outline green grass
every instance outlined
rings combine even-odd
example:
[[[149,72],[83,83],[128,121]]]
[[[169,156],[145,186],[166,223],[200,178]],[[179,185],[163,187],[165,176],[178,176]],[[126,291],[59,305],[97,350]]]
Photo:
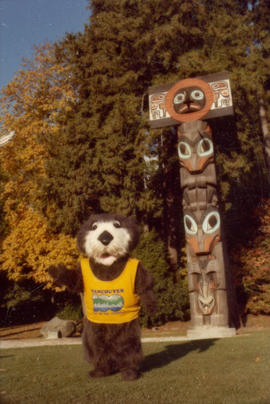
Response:
[[[142,365],[143,377],[137,381],[129,382],[122,382],[120,374],[100,379],[89,379],[87,375],[90,368],[88,364],[82,360],[81,346],[58,346],[34,348],[4,349],[0,350],[0,403],[37,404],[67,404],[71,403],[78,404],[82,403],[97,404],[133,404],[137,403],[168,404],[174,403],[181,404],[197,403],[202,404],[270,404],[270,329],[230,338],[172,343],[150,343],[143,344],[145,359]]]

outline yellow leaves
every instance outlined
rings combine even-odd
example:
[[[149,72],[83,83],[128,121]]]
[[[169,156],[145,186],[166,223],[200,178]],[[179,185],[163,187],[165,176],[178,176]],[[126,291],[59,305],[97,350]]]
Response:
[[[47,270],[50,265],[54,265],[61,262],[70,267],[75,267],[76,265],[78,254],[75,240],[69,236],[60,234],[56,235],[48,231],[45,220],[38,214],[28,207],[25,207],[24,214],[13,228],[11,234],[3,241],[3,251],[0,257],[2,264],[2,269],[7,270],[10,278],[14,280],[18,280],[24,278],[28,279],[30,278],[39,283],[47,282],[51,283],[51,279],[48,274]]]
[[[6,128],[11,130],[11,124],[16,130],[26,131],[28,124],[46,126],[57,122],[51,122],[51,115],[59,110],[63,111],[66,108],[70,109],[76,98],[72,85],[68,79],[69,75],[68,67],[64,67],[56,63],[54,58],[53,47],[48,44],[40,48],[37,48],[34,60],[28,64],[28,69],[19,71],[12,81],[3,89],[3,95],[1,98],[1,105],[2,115]]]
[[[9,234],[3,242],[0,260],[1,264],[0,269],[8,271],[8,276],[16,281],[23,279],[32,279],[38,283],[47,282],[51,287],[51,279],[46,271],[50,265],[62,262],[68,266],[75,267],[77,254],[75,240],[69,236],[54,233],[48,229],[45,218],[38,213],[37,208],[39,201],[39,191],[38,180],[45,175],[44,162],[48,157],[47,152],[41,141],[42,136],[55,136],[62,129],[58,121],[59,115],[71,110],[76,100],[76,95],[69,79],[69,72],[68,68],[57,63],[54,56],[53,48],[50,44],[46,44],[35,50],[34,60],[25,62],[25,69],[19,71],[10,83],[3,89],[0,101],[0,118],[1,130],[4,134],[14,130],[16,134],[15,138],[6,147],[0,148],[0,158],[1,166],[8,178],[1,196],[5,202],[4,205],[5,217],[9,230]],[[47,211],[53,210],[48,201]]]
[[[17,137],[5,147],[0,149],[0,157],[2,169],[12,177],[5,191],[7,197],[16,200],[22,198],[31,188],[32,192],[29,202],[32,202],[32,198],[37,189],[35,184],[37,177],[44,174],[44,160],[48,157],[46,150],[41,143],[40,138],[44,135],[56,135],[60,129],[60,125],[57,120],[60,112],[63,113],[72,110],[76,98],[74,90],[70,81],[68,68],[56,63],[54,56],[53,48],[49,43],[37,49],[34,59],[25,63],[27,70],[20,70],[11,82],[3,89],[0,101],[0,114],[1,128],[4,134],[14,130]],[[11,181],[19,194],[11,194]]]

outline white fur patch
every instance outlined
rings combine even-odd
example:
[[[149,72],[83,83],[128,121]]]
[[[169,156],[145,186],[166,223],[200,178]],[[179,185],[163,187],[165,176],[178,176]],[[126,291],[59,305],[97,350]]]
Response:
[[[84,245],[87,256],[93,258],[97,262],[102,264],[108,266],[112,265],[117,259],[126,254],[128,250],[128,246],[130,239],[130,235],[126,228],[122,227],[118,228],[113,225],[114,221],[109,222],[96,222],[93,224],[97,227],[93,230],[89,230],[85,237],[85,241]],[[97,238],[105,231],[109,232],[113,238],[110,243],[106,246]]]

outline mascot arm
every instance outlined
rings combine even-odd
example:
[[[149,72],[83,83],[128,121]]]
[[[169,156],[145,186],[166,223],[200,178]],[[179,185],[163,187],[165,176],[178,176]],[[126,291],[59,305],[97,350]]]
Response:
[[[153,315],[156,311],[156,301],[153,290],[153,286],[154,284],[153,279],[149,272],[143,267],[141,263],[139,263],[136,276],[135,285],[135,292],[140,296],[141,302],[143,306],[146,310],[149,315]]]
[[[66,286],[69,291],[75,293],[79,293],[83,292],[83,281],[81,272],[80,268],[80,264],[78,264],[76,269],[74,270],[67,269],[65,265],[63,264],[59,264],[55,266],[50,266],[48,269],[49,275],[53,278],[55,287],[56,286]]]

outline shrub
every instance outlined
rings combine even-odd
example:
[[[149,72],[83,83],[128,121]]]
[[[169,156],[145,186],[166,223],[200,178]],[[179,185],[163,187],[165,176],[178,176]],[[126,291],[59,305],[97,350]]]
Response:
[[[1,293],[0,294],[1,301],[0,306],[0,324],[3,326],[7,326],[17,324],[22,324],[48,320],[53,316],[55,308],[51,301],[51,292],[47,290],[43,290],[43,284],[36,284],[32,281],[26,280],[23,282],[15,282],[12,280],[8,280],[4,271],[0,272]]]
[[[155,231],[142,234],[139,244],[133,254],[137,258],[141,260],[145,268],[153,275],[155,282],[154,290],[158,303],[157,311],[155,315],[150,318],[142,308],[140,319],[142,325],[145,326],[159,325],[168,321],[175,320],[186,320],[189,315],[189,307],[186,270],[184,270],[181,275],[171,271],[168,263],[166,260],[166,252],[165,254],[164,244]]]
[[[64,320],[72,320],[74,321],[81,320],[83,316],[82,310],[82,306],[80,302],[75,301],[75,302],[72,303],[72,302],[67,303],[65,306],[56,313],[56,316]]]

